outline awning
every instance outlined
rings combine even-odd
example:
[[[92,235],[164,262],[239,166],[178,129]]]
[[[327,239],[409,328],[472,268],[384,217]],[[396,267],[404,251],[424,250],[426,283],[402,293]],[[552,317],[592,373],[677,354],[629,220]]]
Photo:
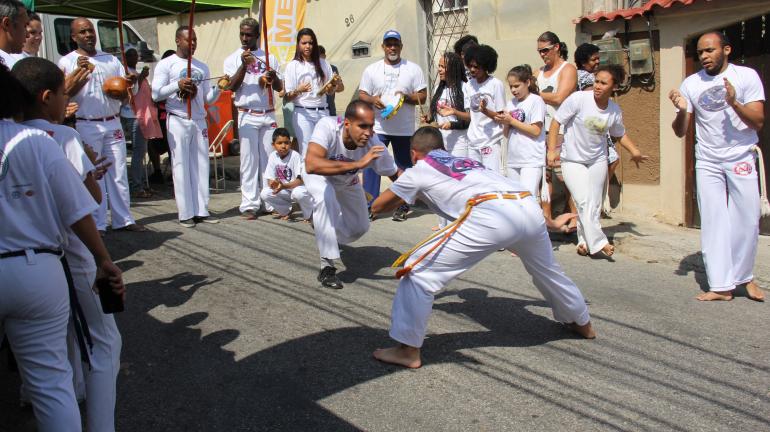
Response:
[[[117,13],[117,2],[113,0],[22,0],[27,7],[35,12],[53,14],[94,18],[116,19]],[[123,16],[125,20],[180,14],[189,12],[190,6],[190,0],[123,0]],[[196,0],[195,13],[232,8],[250,9],[253,0]]]
[[[619,18],[628,19],[643,15],[649,12],[654,8],[668,8],[676,4],[690,5],[698,0],[651,0],[643,6],[634,8],[620,9],[608,12],[600,11],[587,15],[582,16],[574,20],[573,23],[577,24],[583,21],[587,20],[592,22],[596,22],[601,20],[612,21]],[[712,1],[710,0],[700,0],[703,1]]]

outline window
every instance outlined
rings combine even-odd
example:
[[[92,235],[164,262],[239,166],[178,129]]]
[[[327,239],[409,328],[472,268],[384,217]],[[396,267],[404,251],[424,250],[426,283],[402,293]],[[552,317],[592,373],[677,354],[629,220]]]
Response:
[[[71,38],[71,24],[74,19],[72,18],[57,18],[54,20],[54,24],[56,43],[56,48],[59,55],[64,56],[77,48],[77,46]]]
[[[459,9],[468,9],[468,0],[433,0],[433,13],[437,13],[446,12]]]
[[[118,32],[118,23],[114,21],[110,21],[98,20],[97,29],[100,41],[102,51],[118,56],[120,56],[120,42]],[[124,45],[136,48],[141,40],[139,36],[132,30],[123,24],[123,31]]]
[[[362,41],[359,41],[352,46],[352,50],[353,58],[357,58],[368,57],[370,56],[370,44]]]

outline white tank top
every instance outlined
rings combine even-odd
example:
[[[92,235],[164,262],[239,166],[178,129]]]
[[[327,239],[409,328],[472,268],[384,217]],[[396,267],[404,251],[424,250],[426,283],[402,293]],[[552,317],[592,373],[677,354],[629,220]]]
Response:
[[[569,63],[565,61],[553,72],[550,77],[545,77],[544,72],[544,66],[540,68],[540,73],[537,78],[537,82],[540,93],[554,93],[558,91],[559,78],[561,71]],[[559,106],[553,106],[549,104],[546,104],[546,112],[544,128],[547,132],[550,128],[551,121],[555,114]],[[560,133],[563,133],[563,125],[560,129]]]

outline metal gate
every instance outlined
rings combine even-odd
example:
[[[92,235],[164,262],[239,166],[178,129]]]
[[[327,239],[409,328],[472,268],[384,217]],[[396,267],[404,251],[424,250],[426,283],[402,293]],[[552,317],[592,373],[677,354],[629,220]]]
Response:
[[[445,52],[453,49],[454,42],[467,33],[468,21],[468,0],[423,0],[423,6],[426,18],[427,42],[429,55],[428,66],[429,93],[433,91],[438,79],[437,67],[439,58]]]

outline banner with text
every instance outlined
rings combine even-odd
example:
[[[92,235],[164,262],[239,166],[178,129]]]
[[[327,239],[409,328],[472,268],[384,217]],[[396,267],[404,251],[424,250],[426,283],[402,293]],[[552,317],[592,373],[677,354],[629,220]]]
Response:
[[[298,32],[304,25],[305,11],[307,0],[261,0],[266,2],[266,7],[265,12],[267,23],[269,50],[270,53],[277,58],[283,69],[293,58],[295,53],[296,43],[296,36]]]

